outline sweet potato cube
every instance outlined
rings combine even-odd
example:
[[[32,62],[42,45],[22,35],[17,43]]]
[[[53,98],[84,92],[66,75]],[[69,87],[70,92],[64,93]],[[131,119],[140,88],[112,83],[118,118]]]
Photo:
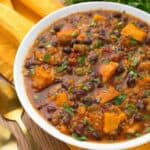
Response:
[[[148,61],[143,62],[139,64],[139,69],[142,70],[146,70],[144,71],[149,70],[150,70],[150,61],[146,60]]]
[[[66,31],[61,31],[57,33],[57,37],[59,42],[62,44],[66,44],[71,41],[72,37],[71,35],[73,32],[73,30],[70,30]]]
[[[118,63],[111,61],[111,62],[107,64],[103,64],[100,66],[99,73],[100,75],[101,73],[102,77],[103,82],[104,82],[108,81],[115,72],[118,66],[119,66]]]
[[[119,95],[119,92],[111,86],[106,90],[103,90],[99,92],[99,94],[95,97],[98,99],[100,99],[100,103],[103,104],[110,101]]]
[[[122,112],[119,113],[121,114],[116,114],[111,112],[107,112],[105,113],[104,114],[104,125],[103,129],[104,133],[110,134],[117,129],[120,123],[126,119],[126,115]]]
[[[32,78],[32,86],[37,89],[40,90],[47,87],[48,86],[53,82],[54,78],[54,69],[50,68],[46,69],[42,66],[37,67],[35,68],[35,72]]]
[[[93,20],[97,22],[98,21],[106,21],[106,17],[105,17],[101,15],[95,14],[93,18]]]
[[[121,35],[126,36],[132,37],[134,39],[140,42],[141,42],[145,39],[146,35],[146,33],[140,29],[135,26],[134,24],[130,23],[124,27],[121,32]]]
[[[60,93],[56,96],[55,102],[56,100],[56,105],[58,106],[62,106],[66,103],[68,102],[68,97],[66,93],[64,92]]]
[[[125,128],[125,132],[130,134],[134,134],[134,133],[138,132],[141,127],[139,123],[135,123],[131,125],[130,125]]]
[[[79,106],[77,110],[78,113],[82,115],[86,112],[86,108],[83,106]]]

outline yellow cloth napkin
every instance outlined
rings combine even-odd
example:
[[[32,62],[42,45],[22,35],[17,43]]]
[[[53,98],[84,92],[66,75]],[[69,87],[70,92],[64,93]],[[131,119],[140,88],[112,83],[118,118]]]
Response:
[[[38,21],[43,17],[52,12],[64,6],[58,1],[56,0],[0,0],[0,73],[2,73],[5,77],[11,81],[12,81],[13,77],[12,78],[13,72],[12,74],[14,58],[19,44],[24,36],[31,27]],[[138,147],[131,150],[150,150],[150,143]],[[71,150],[81,150],[81,149],[68,145],[69,146]]]

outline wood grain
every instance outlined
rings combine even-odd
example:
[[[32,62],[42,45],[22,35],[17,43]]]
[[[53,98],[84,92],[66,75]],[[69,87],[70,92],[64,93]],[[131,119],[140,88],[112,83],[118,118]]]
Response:
[[[23,120],[26,126],[34,139],[41,149],[42,150],[69,150],[69,149],[66,144],[63,143],[51,136],[45,132],[34,123],[29,117],[26,113],[24,113],[23,118]],[[16,123],[11,121],[10,121],[3,119],[0,115],[0,124],[3,125],[9,129],[16,138],[18,142],[18,149],[21,150],[28,150],[28,147],[24,137],[20,129]]]

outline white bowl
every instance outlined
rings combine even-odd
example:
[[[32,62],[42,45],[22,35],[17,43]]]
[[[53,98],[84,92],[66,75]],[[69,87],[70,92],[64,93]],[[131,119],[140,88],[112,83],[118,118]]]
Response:
[[[30,48],[37,37],[40,33],[52,23],[57,20],[61,18],[69,15],[73,13],[87,11],[102,9],[107,10],[125,11],[130,14],[137,17],[142,20],[150,24],[150,15],[147,13],[138,9],[134,8],[133,7],[121,4],[108,2],[89,2],[87,3],[82,3],[63,8],[53,13],[42,19],[39,23],[35,25],[25,37],[20,45],[15,59],[14,68],[14,77],[15,87],[19,98],[21,103],[25,110],[35,123],[39,125],[42,129],[56,138],[66,143],[83,148],[95,150],[114,150],[125,149],[137,146],[145,143],[150,142],[150,134],[146,134],[140,137],[136,138],[135,139],[117,143],[101,143],[85,142],[81,142],[74,139],[70,136],[68,136],[60,132],[53,126],[48,123],[36,110],[31,104],[26,92],[24,83],[24,79],[22,71],[25,58]]]

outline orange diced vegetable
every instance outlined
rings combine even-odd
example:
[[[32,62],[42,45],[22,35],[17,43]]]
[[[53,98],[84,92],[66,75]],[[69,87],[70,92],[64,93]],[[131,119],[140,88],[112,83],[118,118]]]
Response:
[[[95,97],[99,99],[100,99],[100,103],[102,103],[102,104],[110,101],[119,95],[119,92],[116,90],[111,86],[106,90],[103,90],[99,92],[99,94]]]
[[[72,30],[68,30],[66,31],[61,31],[57,33],[57,37],[59,42],[63,44],[66,44],[71,41],[72,37],[73,36],[71,36],[74,31]]]
[[[66,103],[68,102],[68,97],[66,93],[64,91],[63,93],[59,93],[56,97],[55,102],[56,100],[56,105],[58,106],[62,106]]]
[[[140,42],[141,42],[145,39],[146,35],[146,33],[140,29],[135,26],[134,24],[130,23],[124,27],[121,32],[121,35],[126,36],[132,37],[134,39]]]
[[[102,64],[100,67],[99,72],[102,76],[102,78],[103,82],[104,82],[108,81],[115,72],[118,66],[119,66],[118,63],[111,61],[110,63],[106,64]]]
[[[65,125],[61,125],[59,128],[62,133],[66,134],[70,133],[69,132],[66,126]]]
[[[145,61],[139,64],[139,69],[142,70],[150,70],[150,61]]]
[[[126,127],[125,130],[126,133],[134,134],[134,133],[138,132],[138,131],[141,127],[139,123],[134,123],[134,124]]]
[[[93,20],[96,21],[106,21],[106,17],[105,17],[101,15],[96,14],[95,16],[94,14]]]
[[[84,34],[82,33],[78,35],[77,40],[82,41],[86,39],[88,37]]]
[[[35,51],[34,54],[35,58],[38,60],[42,61],[43,59],[44,53],[43,53],[40,51]]]
[[[146,76],[148,77],[146,77],[143,79],[142,80],[138,80],[138,86],[141,87],[145,87],[150,85],[150,77]]]
[[[35,68],[35,72],[32,78],[32,83],[33,87],[39,90],[40,90],[47,87],[48,86],[54,81],[54,69],[50,68],[46,69],[42,66],[39,66]]]
[[[120,114],[116,114],[111,112],[110,114],[110,112],[106,112],[105,114],[104,112],[104,125],[103,130],[105,133],[109,133],[110,134],[117,129],[119,125],[122,121],[126,119],[126,115],[122,112]]]
[[[86,110],[84,106],[79,106],[77,110],[78,113],[82,115],[83,114],[87,111]]]

